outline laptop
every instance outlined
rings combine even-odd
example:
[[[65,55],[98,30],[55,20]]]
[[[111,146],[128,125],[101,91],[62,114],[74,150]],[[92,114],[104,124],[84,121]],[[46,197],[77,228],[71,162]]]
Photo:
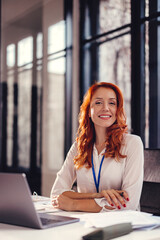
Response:
[[[27,227],[39,229],[46,229],[46,228],[58,226],[71,223],[77,222],[80,220],[77,218],[75,218],[64,216],[55,215],[54,213],[50,214],[44,213],[38,213],[35,208],[31,195],[31,192],[25,174],[23,173],[18,174],[14,173],[0,173],[0,222],[10,224]]]

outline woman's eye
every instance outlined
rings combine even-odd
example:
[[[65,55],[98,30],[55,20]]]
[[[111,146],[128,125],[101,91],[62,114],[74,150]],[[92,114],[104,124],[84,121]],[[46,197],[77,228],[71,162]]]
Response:
[[[103,103],[99,101],[94,104],[98,105]]]
[[[108,104],[115,105],[117,104],[115,102],[111,102]]]

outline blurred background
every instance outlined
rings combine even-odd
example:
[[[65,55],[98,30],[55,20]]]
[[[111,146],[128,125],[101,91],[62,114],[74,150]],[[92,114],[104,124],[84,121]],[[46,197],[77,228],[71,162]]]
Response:
[[[160,0],[76,0],[0,0],[1,30],[0,47],[1,55],[0,106],[0,172],[25,172],[32,191],[48,197],[57,172],[61,168],[70,147],[75,140],[78,124],[79,107],[88,88],[96,81],[102,81],[115,83],[120,87],[124,95],[125,107],[129,132],[140,135],[146,149],[160,149],[160,39]]]

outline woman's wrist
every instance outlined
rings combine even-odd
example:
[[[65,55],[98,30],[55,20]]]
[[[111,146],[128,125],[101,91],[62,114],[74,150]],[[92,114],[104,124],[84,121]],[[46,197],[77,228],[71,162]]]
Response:
[[[95,193],[95,197],[93,198],[102,198],[103,197],[101,193],[102,192],[98,193]]]
[[[94,200],[95,199],[71,199],[73,200],[72,205],[72,211],[77,211],[92,212],[100,212],[102,209],[103,208],[99,206]]]
[[[69,191],[61,193],[63,194],[63,195],[68,197],[72,199],[91,199],[98,198],[102,197],[102,194],[100,193],[81,193]]]

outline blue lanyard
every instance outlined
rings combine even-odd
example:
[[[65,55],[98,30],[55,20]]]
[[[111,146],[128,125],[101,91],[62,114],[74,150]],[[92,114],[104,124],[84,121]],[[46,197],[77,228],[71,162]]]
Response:
[[[93,152],[91,157],[92,165],[92,171],[95,184],[97,192],[98,194],[99,191],[100,177],[101,172],[102,164],[104,160],[104,154],[101,160],[100,166],[99,169],[98,177],[98,181],[97,183],[95,172],[93,161]]]

